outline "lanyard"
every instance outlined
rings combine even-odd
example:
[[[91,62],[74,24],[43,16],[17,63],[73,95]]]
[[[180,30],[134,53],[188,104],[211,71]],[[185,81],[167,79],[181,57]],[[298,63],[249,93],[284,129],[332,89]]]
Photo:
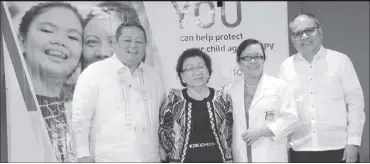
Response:
[[[131,76],[125,73],[119,75],[120,77],[120,85],[122,96],[122,102],[124,106],[125,120],[125,124],[131,128],[136,132],[141,134],[146,132],[151,120],[149,112],[149,107],[150,105],[149,100],[144,82],[143,70],[139,70]],[[131,79],[136,74],[138,79]],[[132,84],[138,83],[139,84],[136,86]]]

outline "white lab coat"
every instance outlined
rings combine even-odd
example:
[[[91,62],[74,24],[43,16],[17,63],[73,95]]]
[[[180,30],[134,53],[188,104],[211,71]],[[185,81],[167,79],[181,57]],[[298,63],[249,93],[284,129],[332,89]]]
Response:
[[[298,118],[293,94],[285,82],[277,78],[268,75],[264,73],[262,76],[249,110],[249,128],[260,128],[266,126],[274,133],[275,137],[262,137],[255,141],[251,146],[252,152],[252,162],[288,162],[288,148],[287,135],[291,133]],[[244,80],[242,79],[233,83],[226,87],[226,91],[230,94],[233,102],[233,138],[232,142],[233,158],[234,162],[248,162],[247,151],[247,143],[242,139],[242,135],[247,129],[244,102]],[[267,111],[274,111],[274,117],[271,121],[271,116],[267,121],[265,118]]]

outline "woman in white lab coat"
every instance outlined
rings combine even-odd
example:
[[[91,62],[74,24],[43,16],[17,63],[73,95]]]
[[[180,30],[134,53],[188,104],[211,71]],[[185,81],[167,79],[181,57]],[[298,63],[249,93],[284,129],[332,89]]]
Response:
[[[252,39],[247,39],[238,46],[237,53],[237,61],[244,74],[244,78],[236,81],[226,87],[227,92],[232,96],[234,110],[233,115],[234,120],[233,127],[233,138],[232,149],[234,162],[288,162],[288,146],[287,137],[291,132],[294,127],[295,123],[298,119],[293,94],[285,82],[277,78],[267,75],[263,70],[266,57],[262,44],[258,40]]]

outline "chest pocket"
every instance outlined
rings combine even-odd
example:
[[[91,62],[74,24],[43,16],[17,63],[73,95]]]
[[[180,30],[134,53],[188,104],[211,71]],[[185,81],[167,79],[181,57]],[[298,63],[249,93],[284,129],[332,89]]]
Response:
[[[264,120],[264,122],[274,122],[279,115],[280,105],[280,95],[279,95],[276,93],[265,93],[261,99],[257,102],[256,107],[256,111],[258,114],[259,119]]]
[[[324,95],[328,96],[323,98],[325,99],[343,99],[344,97],[343,91],[342,88],[340,81],[340,77],[334,74],[327,73],[322,77],[324,82],[322,86],[323,86],[322,91],[326,91],[328,92],[322,94]]]

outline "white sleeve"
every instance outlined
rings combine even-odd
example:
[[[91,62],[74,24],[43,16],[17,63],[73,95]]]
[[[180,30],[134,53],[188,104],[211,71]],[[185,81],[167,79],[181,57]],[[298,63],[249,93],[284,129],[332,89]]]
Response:
[[[267,127],[271,130],[274,135],[273,139],[278,139],[281,137],[286,137],[293,131],[296,124],[295,124],[298,120],[298,116],[297,112],[296,105],[293,93],[289,86],[286,84],[282,86],[280,98],[281,103],[280,104],[280,113],[279,117],[277,117],[276,121],[272,123],[267,125]]]
[[[76,149],[76,153],[77,158],[91,156],[89,146],[90,145],[89,140],[91,121],[94,114],[95,109],[98,96],[98,89],[96,81],[99,79],[94,78],[94,72],[88,69],[92,67],[87,67],[82,74],[79,76],[74,93],[72,105],[72,131]]]
[[[347,117],[348,121],[347,136],[348,136],[347,140],[347,144],[357,145],[360,146],[361,144],[361,139],[364,125],[365,121],[364,104],[364,98],[363,91],[360,84],[359,80],[353,65],[351,61],[348,56],[345,56],[343,66],[342,73],[341,82],[344,92],[345,97],[345,101],[347,105],[347,110],[348,114]]]

